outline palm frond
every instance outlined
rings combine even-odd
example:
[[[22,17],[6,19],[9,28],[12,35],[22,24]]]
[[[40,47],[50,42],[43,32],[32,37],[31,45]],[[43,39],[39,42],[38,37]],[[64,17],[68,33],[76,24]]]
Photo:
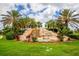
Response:
[[[71,11],[70,14],[74,14],[77,10],[71,10],[73,11],[69,10]]]
[[[75,19],[70,20],[77,23],[79,23],[79,20]]]
[[[1,14],[1,16],[5,16],[10,17],[10,15],[7,15]]]
[[[73,17],[79,16],[79,13],[72,16]]]
[[[8,15],[12,15],[12,12],[8,11],[7,10]]]

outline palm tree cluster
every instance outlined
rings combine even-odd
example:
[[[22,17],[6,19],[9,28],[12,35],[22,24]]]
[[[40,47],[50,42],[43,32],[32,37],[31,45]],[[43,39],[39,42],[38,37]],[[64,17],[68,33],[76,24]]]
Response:
[[[67,9],[63,9],[60,13],[59,17],[58,17],[57,21],[62,28],[62,26],[66,26],[67,29],[69,24],[72,28],[73,27],[78,28],[79,18],[79,13],[77,12],[76,11],[76,10]],[[49,24],[50,27],[54,25],[54,27],[57,26],[53,24],[57,22],[52,20],[51,20],[46,23]],[[72,24],[73,22],[73,26]]]
[[[41,22],[37,21],[39,22],[34,21],[36,20],[28,17],[22,17],[22,15],[20,15],[18,11],[14,10],[10,10],[12,11],[7,11],[7,15],[1,14],[2,17],[3,15],[3,20],[0,21],[3,23],[4,27],[3,31],[4,30],[5,30],[9,29],[10,32],[10,30],[13,31],[15,36],[18,34],[19,31],[19,34],[21,30],[27,30],[25,29],[30,28],[41,27],[42,23],[41,25]],[[6,28],[7,28],[8,29],[6,29]],[[6,31],[4,31],[4,32],[5,32]]]
[[[22,16],[19,12],[15,10],[10,10],[12,11],[7,11],[7,15],[2,14],[1,16],[3,16],[3,20],[0,21],[3,22],[4,28],[5,29],[7,27],[11,29],[14,33],[16,35],[18,31],[23,30],[27,30],[25,29],[29,28],[42,27],[42,23],[40,21],[36,22],[35,19],[30,18],[26,16],[27,17],[22,17]],[[59,18],[58,16],[57,20],[51,20],[47,22],[46,21],[46,26],[48,29],[52,29],[52,31],[54,31],[59,32],[57,33],[64,35],[62,34],[66,34],[69,30],[70,31],[69,27],[67,26],[69,26],[73,27],[78,28],[79,18],[79,13],[77,12],[75,11],[77,10],[66,9],[62,9],[62,11],[60,13]],[[72,24],[73,22],[73,26]]]
[[[33,26],[35,25],[36,21],[34,19],[27,17],[20,17],[23,15],[20,15],[18,11],[14,10],[10,11],[7,11],[8,14],[6,15],[2,14],[1,16],[3,16],[3,20],[0,22],[3,22],[5,28],[5,26],[11,26],[9,25],[13,26],[17,24],[18,24],[17,27],[23,27],[30,26],[31,24],[31,28]],[[42,23],[41,22],[37,22],[38,26]],[[33,24],[34,24],[34,25],[33,25]]]
[[[55,30],[57,29],[58,25],[57,26],[57,21],[49,20],[47,23],[46,21],[46,25],[45,25],[48,30],[56,31]]]
[[[62,10],[61,11],[59,17],[54,21],[55,20],[51,20],[46,23],[46,27],[50,30],[51,28],[53,31],[57,30],[58,34],[63,37],[65,35],[69,35],[71,32],[72,34],[72,32],[69,27],[70,25],[73,29],[74,28],[78,29],[79,27],[78,23],[79,25],[79,13],[77,12],[75,11],[77,10],[64,9]]]

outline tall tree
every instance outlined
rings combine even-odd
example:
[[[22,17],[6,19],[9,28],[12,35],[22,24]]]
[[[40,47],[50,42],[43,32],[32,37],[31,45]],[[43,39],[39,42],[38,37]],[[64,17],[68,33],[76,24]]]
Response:
[[[76,10],[64,9],[60,12],[60,16],[58,18],[61,22],[61,23],[67,27],[68,27],[68,23],[69,24],[71,25],[70,26],[74,27],[74,26],[70,24],[73,23],[74,24],[77,26],[77,23],[79,23],[79,13],[77,12],[76,11]],[[71,22],[71,23],[70,23],[70,22]]]
[[[62,11],[61,9],[60,15],[61,16],[59,16],[57,21],[58,21],[59,34],[60,39],[61,37],[61,42],[62,40],[64,35],[67,35],[71,32],[68,26],[70,25],[72,27],[78,28],[79,18],[79,13],[75,10],[67,9],[63,9]]]
[[[38,22],[37,23],[37,27],[42,27],[42,23],[40,21]]]
[[[16,37],[18,28],[19,28],[17,25],[17,21],[20,16],[21,16],[18,11],[14,10],[10,10],[12,11],[7,11],[7,12],[6,16],[5,14],[0,15],[3,16],[3,20],[0,21],[3,22],[4,27],[5,29],[7,24],[9,28],[10,26],[10,31],[14,32],[14,36]],[[15,28],[16,26],[16,30]]]
[[[3,22],[4,26],[7,25],[12,25],[13,26],[17,19],[17,17],[18,19],[20,15],[21,16],[18,11],[14,10],[10,10],[12,11],[7,11],[7,15],[2,14],[1,16],[3,16],[3,20],[0,22]]]
[[[52,29],[54,32],[54,29],[57,29],[57,21],[51,20],[50,20],[46,23],[46,27],[49,29]]]

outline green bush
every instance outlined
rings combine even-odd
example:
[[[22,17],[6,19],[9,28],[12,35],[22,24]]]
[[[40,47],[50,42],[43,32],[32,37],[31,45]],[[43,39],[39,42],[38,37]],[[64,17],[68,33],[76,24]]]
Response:
[[[69,34],[68,36],[75,39],[79,39],[79,34]]]
[[[23,34],[25,30],[18,30],[16,31],[17,35],[22,35]]]
[[[33,42],[37,42],[37,38],[32,38]]]
[[[12,31],[8,32],[5,34],[7,40],[13,40],[14,38],[14,32]]]

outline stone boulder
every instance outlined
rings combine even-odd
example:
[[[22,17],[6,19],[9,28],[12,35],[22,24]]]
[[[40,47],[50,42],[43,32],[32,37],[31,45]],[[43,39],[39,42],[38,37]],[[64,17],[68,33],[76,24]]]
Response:
[[[40,42],[57,42],[61,40],[57,37],[59,35],[56,33],[43,28],[34,28],[36,29],[32,28],[27,30],[23,33],[24,34],[19,36],[19,37],[21,41],[32,41],[32,38],[37,38],[37,41]]]
[[[63,41],[64,42],[70,41],[70,38],[68,36],[64,36]]]
[[[20,41],[24,41],[28,39],[25,38],[27,37],[23,35],[19,35],[19,39]]]
[[[49,40],[44,38],[37,38],[37,41],[40,42],[49,42]]]
[[[49,37],[49,42],[59,42],[61,40],[56,36],[51,36],[53,37]]]

